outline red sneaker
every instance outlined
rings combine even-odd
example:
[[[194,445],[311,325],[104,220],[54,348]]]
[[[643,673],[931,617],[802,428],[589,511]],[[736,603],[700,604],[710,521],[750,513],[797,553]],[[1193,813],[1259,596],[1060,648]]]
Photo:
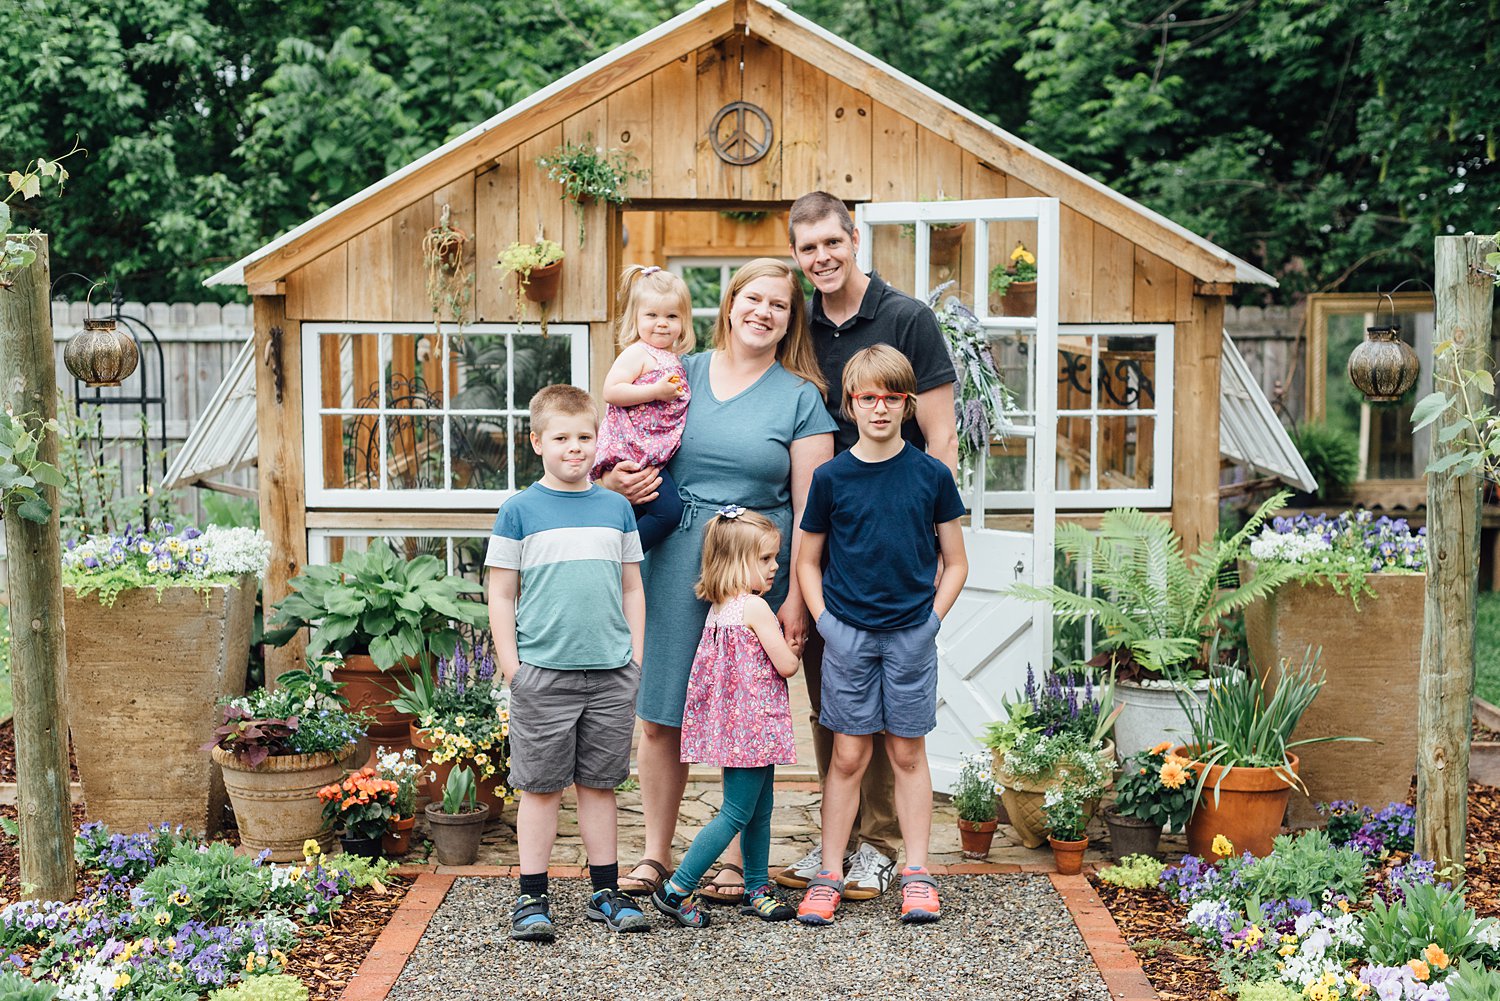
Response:
[[[906,923],[928,923],[937,921],[942,916],[936,882],[925,867],[908,866],[902,871],[900,882],[902,893],[901,922]]]
[[[830,871],[824,870],[808,882],[806,891],[797,911],[797,920],[805,924],[822,926],[832,924],[835,913],[841,903],[844,886],[843,881],[833,879]]]

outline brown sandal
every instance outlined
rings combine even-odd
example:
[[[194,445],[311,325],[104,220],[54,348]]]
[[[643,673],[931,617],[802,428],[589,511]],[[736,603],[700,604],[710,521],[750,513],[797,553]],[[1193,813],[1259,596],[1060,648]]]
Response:
[[[744,899],[743,868],[732,863],[721,863],[713,867],[713,871],[703,877],[698,886],[698,896],[712,902],[724,904],[738,904]],[[720,883],[714,882],[727,870],[739,875],[740,883]]]
[[[653,859],[643,858],[631,870],[647,867],[655,871],[655,877],[641,877],[627,875],[620,877],[621,881],[627,880],[640,885],[628,887],[620,885],[620,892],[633,897],[648,896],[654,894],[672,874],[669,870],[658,861]]]

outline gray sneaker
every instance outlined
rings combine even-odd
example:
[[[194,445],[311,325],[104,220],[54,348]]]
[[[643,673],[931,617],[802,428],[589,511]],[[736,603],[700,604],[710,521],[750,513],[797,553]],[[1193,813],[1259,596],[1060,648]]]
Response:
[[[893,886],[896,876],[896,863],[881,852],[867,843],[861,843],[859,849],[853,854],[846,867],[844,898],[852,901],[872,899],[884,893]]]
[[[774,881],[781,886],[800,889],[805,888],[810,880],[816,876],[823,869],[822,862],[821,845],[816,845],[805,856],[775,874]]]

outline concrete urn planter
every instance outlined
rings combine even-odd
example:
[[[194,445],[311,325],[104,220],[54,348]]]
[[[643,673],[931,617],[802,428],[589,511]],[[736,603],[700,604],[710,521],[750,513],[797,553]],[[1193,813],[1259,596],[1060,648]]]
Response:
[[[1251,661],[1263,676],[1284,660],[1298,666],[1309,648],[1321,652],[1319,663],[1327,683],[1304,714],[1292,740],[1334,735],[1368,737],[1370,742],[1334,742],[1299,746],[1300,775],[1308,794],[1291,796],[1288,821],[1295,828],[1322,823],[1315,810],[1316,803],[1345,799],[1378,809],[1394,801],[1405,802],[1416,763],[1416,722],[1426,575],[1372,574],[1366,578],[1376,595],[1362,597],[1357,612],[1349,598],[1324,585],[1289,583],[1244,610]]]
[[[1121,762],[1165,740],[1180,743],[1192,742],[1193,735],[1188,716],[1178,699],[1179,687],[1167,682],[1145,683],[1121,680],[1115,685],[1115,700],[1122,710],[1114,725],[1115,744]],[[1209,689],[1209,679],[1202,679],[1193,685],[1190,698],[1201,706]]]
[[[72,587],[64,588],[67,666],[68,720],[88,818],[128,834],[163,822],[205,833],[218,831],[226,795],[219,767],[199,748],[219,721],[218,698],[243,694],[257,590],[254,576],[244,576],[237,585],[213,585],[204,592],[183,586],[122,591],[112,606],[103,606],[95,593],[81,598]]]
[[[347,770],[356,765],[357,744],[350,743],[342,756],[332,752],[271,756],[255,767],[247,767],[234,755],[216,746],[210,751],[213,761],[220,765],[239,829],[242,847],[253,854],[269,848],[272,861],[289,862],[304,858],[303,847],[306,840],[315,838],[325,853],[331,851],[336,835],[323,819],[323,807],[316,790],[342,780]]]

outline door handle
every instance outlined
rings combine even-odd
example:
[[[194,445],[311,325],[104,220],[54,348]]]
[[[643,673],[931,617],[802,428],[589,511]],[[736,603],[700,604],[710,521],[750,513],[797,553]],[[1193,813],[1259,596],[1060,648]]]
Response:
[[[1025,569],[1024,561],[1019,559],[1018,559],[1013,568],[1013,573],[1016,578],[1018,578],[1024,573]]]

